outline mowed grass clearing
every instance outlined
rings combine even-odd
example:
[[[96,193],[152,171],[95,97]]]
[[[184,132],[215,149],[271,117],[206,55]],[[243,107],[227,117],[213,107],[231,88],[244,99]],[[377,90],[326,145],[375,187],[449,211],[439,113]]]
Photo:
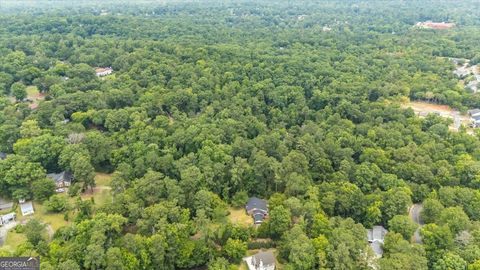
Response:
[[[45,209],[44,205],[39,203],[35,203],[34,206],[35,212],[33,216],[35,218],[41,221],[45,224],[47,224],[51,226],[54,231],[56,231],[60,228],[65,226],[69,226],[70,222],[65,220],[64,217],[64,213],[50,213]],[[71,215],[70,218],[72,218]]]
[[[15,251],[18,246],[27,241],[27,239],[25,235],[23,234],[16,233],[14,229],[12,229],[7,233],[6,240],[2,249],[6,250],[10,252],[11,252]]]
[[[26,87],[27,97],[30,98],[34,98],[38,96],[39,95],[39,91],[37,87],[33,85],[29,86]]]
[[[228,209],[230,213],[228,217],[231,223],[247,227],[253,225],[253,218],[247,214],[244,208],[233,208],[231,207]]]
[[[111,189],[110,185],[112,176],[111,174],[100,173],[96,173],[95,177],[95,181],[96,185],[93,190],[93,194],[91,190],[88,190],[81,195],[81,198],[84,200],[93,198],[96,207],[98,207],[102,205],[106,202],[112,199],[112,196],[110,191]]]

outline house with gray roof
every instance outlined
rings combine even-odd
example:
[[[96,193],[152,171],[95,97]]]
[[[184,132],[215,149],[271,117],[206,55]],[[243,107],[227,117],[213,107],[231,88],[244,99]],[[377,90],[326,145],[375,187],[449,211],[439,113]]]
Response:
[[[474,127],[479,127],[480,125],[480,109],[472,109],[467,111],[469,116],[470,116],[471,126]]]
[[[261,224],[268,215],[268,208],[267,201],[256,197],[251,197],[248,201],[245,207],[246,209],[247,214],[251,216],[254,220],[254,224],[257,225]]]
[[[59,173],[53,173],[47,174],[47,177],[55,181],[56,187],[56,192],[62,192],[66,190],[64,189],[68,187],[71,185],[74,178],[72,173],[67,171],[63,171]]]
[[[262,251],[252,256],[244,258],[243,260],[247,263],[248,267],[249,270],[275,270],[276,265],[276,261],[274,253],[270,250],[266,251]]]
[[[366,230],[368,242],[369,243],[372,250],[373,250],[377,257],[381,257],[383,254],[383,247],[385,235],[389,232],[382,226],[373,226],[372,230],[371,228]]]

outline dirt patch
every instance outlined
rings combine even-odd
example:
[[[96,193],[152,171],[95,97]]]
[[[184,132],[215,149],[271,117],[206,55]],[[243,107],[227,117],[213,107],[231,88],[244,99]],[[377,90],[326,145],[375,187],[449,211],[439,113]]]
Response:
[[[449,115],[455,111],[447,105],[443,105],[424,102],[414,101],[402,104],[401,106],[405,108],[411,108],[417,113],[424,113],[426,114],[431,113]]]
[[[401,107],[406,108],[412,108],[416,114],[420,117],[425,117],[429,114],[436,114],[442,117],[452,119],[453,121],[452,125],[449,126],[450,129],[454,131],[458,131],[461,125],[468,127],[470,122],[469,117],[465,115],[461,115],[459,111],[453,109],[447,105],[436,104],[432,103],[416,101],[408,102],[401,104]]]

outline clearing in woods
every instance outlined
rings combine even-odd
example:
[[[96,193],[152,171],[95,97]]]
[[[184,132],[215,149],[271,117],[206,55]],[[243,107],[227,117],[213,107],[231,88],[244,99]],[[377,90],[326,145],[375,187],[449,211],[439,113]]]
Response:
[[[417,101],[409,101],[411,102],[402,103],[402,108],[412,108],[416,114],[420,117],[424,117],[431,113],[436,114],[442,117],[449,118],[453,120],[453,124],[449,128],[452,130],[458,131],[462,124],[468,128],[470,120],[468,116],[463,115],[458,111],[451,108],[447,105],[432,104],[432,103]]]
[[[230,214],[228,217],[230,221],[234,224],[240,225],[243,226],[252,226],[253,224],[253,218],[248,215],[247,214],[244,208],[230,208],[228,209]]]

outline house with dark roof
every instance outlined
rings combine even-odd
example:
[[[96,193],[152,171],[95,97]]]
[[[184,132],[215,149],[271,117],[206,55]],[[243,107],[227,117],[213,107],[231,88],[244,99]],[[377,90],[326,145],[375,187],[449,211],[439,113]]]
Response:
[[[467,111],[469,116],[470,116],[471,126],[474,127],[479,127],[480,125],[480,109],[472,109]]]
[[[266,251],[262,251],[252,256],[244,258],[243,260],[247,263],[248,267],[249,270],[275,270],[276,264],[275,266],[276,261],[274,253],[270,250]]]
[[[368,242],[369,243],[372,250],[373,250],[377,257],[381,257],[383,254],[383,247],[385,236],[388,232],[383,226],[373,226],[372,230],[371,228],[366,230]]]
[[[254,224],[257,225],[261,224],[268,215],[268,208],[267,201],[265,200],[254,197],[251,197],[248,201],[245,207],[246,207],[246,211],[248,215],[252,216],[254,220]]]
[[[68,188],[71,184],[74,178],[72,173],[67,171],[62,171],[64,172],[57,173],[53,173],[47,174],[47,177],[55,181],[56,186],[56,190],[57,192],[61,192],[65,191],[65,188]]]

